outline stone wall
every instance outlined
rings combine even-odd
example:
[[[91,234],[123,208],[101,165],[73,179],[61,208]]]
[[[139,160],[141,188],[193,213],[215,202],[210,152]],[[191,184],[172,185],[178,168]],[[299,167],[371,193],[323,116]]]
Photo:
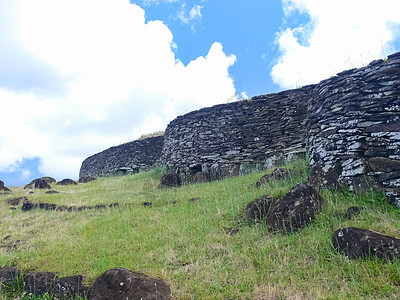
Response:
[[[187,183],[200,178],[213,180],[231,176],[241,175],[250,171],[282,163],[296,155],[305,154],[306,120],[306,105],[314,86],[307,86],[300,89],[255,97],[250,100],[219,105],[194,111],[177,118],[170,123],[165,132],[165,137],[161,162],[169,167],[169,171],[180,175],[182,182]]]
[[[132,142],[113,147],[91,156],[83,161],[80,171],[80,177],[90,176],[95,177],[105,177],[121,175],[126,175],[149,170],[152,169],[157,160],[160,158],[164,139],[164,136],[158,136]]]
[[[313,95],[308,102],[308,126],[307,145],[311,168],[310,180],[313,185],[324,187],[334,187],[347,186],[352,190],[357,192],[372,189],[384,190],[395,203],[399,205],[400,195],[399,191],[400,185],[400,52],[388,57],[386,61],[380,60],[371,62],[368,66],[343,72],[329,79],[322,81],[316,86]]]

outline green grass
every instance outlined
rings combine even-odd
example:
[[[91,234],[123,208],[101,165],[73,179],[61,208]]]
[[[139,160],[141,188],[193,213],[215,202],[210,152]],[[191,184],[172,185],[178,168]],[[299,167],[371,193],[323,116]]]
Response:
[[[374,260],[350,260],[335,251],[331,243],[332,233],[339,228],[352,226],[370,229],[387,235],[398,236],[400,231],[399,211],[384,203],[382,194],[375,193],[359,196],[346,192],[320,191],[325,200],[322,212],[312,224],[297,233],[287,234],[273,234],[263,224],[247,224],[243,215],[247,203],[265,194],[280,198],[296,184],[305,180],[308,174],[308,167],[306,161],[300,160],[284,167],[293,171],[290,179],[270,183],[257,190],[255,184],[264,172],[208,183],[199,184],[164,190],[157,189],[161,175],[155,171],[130,176],[100,179],[90,183],[64,187],[54,186],[61,194],[47,195],[42,191],[36,191],[31,195],[21,187],[13,189],[15,195],[0,195],[0,265],[16,265],[24,271],[55,271],[60,277],[79,274],[84,275],[87,284],[92,284],[97,276],[114,267],[122,267],[154,277],[162,278],[170,284],[176,299],[266,299],[275,295],[282,299],[372,299],[381,298],[396,299],[400,293],[400,264],[396,262],[392,264]],[[74,206],[119,203],[120,207],[78,212],[65,212],[36,210],[28,212],[11,211],[4,200],[16,196],[27,196],[34,202],[47,202],[61,205]],[[353,205],[364,206],[364,210],[351,220],[333,216],[339,213],[345,214],[347,208]],[[232,227],[240,230],[234,236],[225,232]],[[141,206],[144,201],[153,202],[153,208]],[[201,197],[197,202],[188,202],[189,198]]]

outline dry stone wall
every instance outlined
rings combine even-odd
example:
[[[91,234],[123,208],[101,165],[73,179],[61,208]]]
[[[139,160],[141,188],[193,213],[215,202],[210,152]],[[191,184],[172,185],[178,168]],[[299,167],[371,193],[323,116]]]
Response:
[[[366,191],[372,189],[384,190],[395,203],[399,205],[400,195],[399,191],[400,187],[400,52],[388,57],[386,61],[381,60],[373,61],[366,67],[343,72],[329,79],[320,82],[315,88],[313,95],[308,102],[308,126],[307,145],[311,168],[310,180],[313,185],[325,187],[334,187],[347,186],[354,191]]]
[[[172,121],[166,129],[161,163],[168,166],[170,172],[179,174],[183,183],[190,183],[200,178],[213,180],[231,176],[241,175],[249,171],[278,164],[300,154],[305,154],[306,121],[307,109],[306,105],[314,86],[308,86],[300,89],[286,91],[279,93],[254,97],[250,100],[224,104],[198,110],[179,117]]]
[[[106,177],[120,175],[126,175],[149,170],[152,169],[157,160],[160,158],[163,145],[164,138],[163,136],[159,136],[135,141],[110,148],[87,158],[82,164],[80,171],[80,178],[85,177]]]

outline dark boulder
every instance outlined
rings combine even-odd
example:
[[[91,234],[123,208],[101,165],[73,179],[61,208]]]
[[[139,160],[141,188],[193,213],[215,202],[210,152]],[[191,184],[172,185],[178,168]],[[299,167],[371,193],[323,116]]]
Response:
[[[111,300],[130,299],[153,300],[161,300],[170,299],[171,295],[171,289],[163,280],[157,279],[153,279],[143,274],[134,272],[123,268],[115,268],[105,272],[96,279],[92,288],[91,295],[91,300],[105,300],[103,299]]]
[[[93,181],[97,179],[95,177],[87,176],[86,176],[84,177],[79,178],[78,182],[81,183],[88,183]]]
[[[271,206],[277,202],[278,200],[274,198],[272,198],[267,195],[263,195],[263,196],[247,204],[245,211],[247,218],[248,222],[253,223],[251,222],[258,221],[262,221],[266,222],[266,219],[271,209]]]
[[[13,267],[5,267],[1,269],[0,270],[0,291],[2,286],[10,286],[16,279],[20,277],[20,272],[17,268]]]
[[[32,180],[29,184],[25,185],[24,189],[31,189],[35,188],[42,189],[49,189],[51,188],[47,180],[43,178],[39,178]]]
[[[181,186],[181,180],[179,175],[175,173],[168,173],[163,176],[161,180],[161,188],[168,188],[177,187]]]
[[[313,187],[305,183],[300,183],[294,187],[279,201],[272,205],[267,218],[267,225],[273,230],[277,230],[281,232],[293,232],[302,228],[312,221],[320,211],[324,200]]]
[[[41,179],[45,180],[47,183],[52,184],[52,183],[56,183],[56,179],[53,178],[48,176],[44,176],[46,177],[42,177]]]
[[[58,182],[57,181],[57,185],[75,185],[79,184],[75,181],[71,179],[64,179],[62,180]]]
[[[51,188],[49,184],[46,180],[42,179],[39,179],[34,182],[34,188],[41,189],[49,189]]]
[[[0,180],[0,192],[8,193],[12,191],[11,190],[4,186],[4,182]]]
[[[59,211],[67,211],[68,209],[68,207],[64,205],[60,205],[62,206],[57,206],[56,210]]]
[[[25,289],[27,293],[31,293],[37,296],[40,296],[45,294],[46,293],[50,294],[54,294],[55,288],[55,281],[58,277],[56,273],[50,272],[34,272],[32,273],[28,273],[25,278]]]
[[[263,175],[256,184],[257,189],[258,188],[267,183],[273,181],[282,180],[290,177],[291,174],[289,170],[281,168],[277,168],[271,173]]]
[[[21,202],[25,202],[29,200],[28,199],[27,197],[20,197],[16,198],[8,199],[7,198],[6,203],[10,205],[15,206],[19,205]]]
[[[36,206],[36,205],[32,203],[29,202],[25,202],[22,206],[22,211],[29,211],[37,207]]]
[[[336,250],[352,259],[363,258],[377,257],[385,260],[392,261],[400,258],[400,240],[396,238],[379,234],[369,230],[352,227],[341,229],[334,232],[332,236],[332,244]]]

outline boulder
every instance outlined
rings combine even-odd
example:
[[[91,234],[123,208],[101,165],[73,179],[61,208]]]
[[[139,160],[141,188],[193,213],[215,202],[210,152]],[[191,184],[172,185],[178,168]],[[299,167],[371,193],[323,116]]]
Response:
[[[56,183],[56,179],[53,178],[48,176],[44,176],[46,177],[42,177],[41,179],[45,180],[47,183],[52,184],[52,183]]]
[[[86,183],[96,180],[96,178],[94,177],[88,176],[83,177],[79,178],[78,182],[81,183]]]
[[[4,182],[0,180],[0,192],[8,193],[12,191],[4,186]]]
[[[58,182],[57,181],[57,185],[75,185],[79,184],[75,181],[71,179],[64,179],[62,180]]]
[[[336,250],[352,259],[376,257],[389,261],[393,261],[395,259],[400,259],[400,239],[380,234],[369,230],[352,227],[347,227],[349,228],[340,229],[334,232],[332,236],[332,244]]]
[[[35,180],[34,184],[34,188],[41,189],[49,189],[51,188],[48,182],[44,179],[38,179],[36,180]]]
[[[29,211],[35,208],[37,206],[34,204],[29,202],[25,202],[22,206],[22,211]]]
[[[272,173],[266,174],[262,176],[256,184],[257,189],[258,188],[267,183],[271,181],[282,180],[288,178],[291,174],[289,170],[281,168],[276,168]]]
[[[29,200],[28,199],[27,197],[20,197],[16,198],[8,199],[7,198],[6,203],[10,205],[15,206],[19,205],[21,202],[25,202]]]
[[[0,291],[2,286],[10,286],[16,279],[20,277],[20,272],[17,268],[13,267],[5,267],[1,269],[0,270]]]
[[[92,288],[91,295],[91,300],[116,300],[125,299],[158,300],[171,299],[171,289],[163,280],[157,279],[153,279],[143,274],[134,272],[123,268],[115,268],[107,271],[101,275],[96,279]]]
[[[265,195],[247,204],[245,211],[247,218],[248,222],[253,223],[251,222],[258,221],[262,221],[266,222],[267,217],[271,209],[271,206],[277,202],[278,200],[274,198],[269,197],[268,195]]]
[[[24,189],[31,189],[35,188],[42,189],[49,189],[51,188],[47,180],[43,178],[39,178],[32,180],[29,184],[25,185]]]
[[[31,293],[37,296],[40,296],[45,294],[46,293],[50,294],[54,294],[55,288],[55,281],[58,277],[56,273],[50,272],[34,272],[32,273],[28,273],[25,278],[25,289],[27,293]]]
[[[161,180],[161,188],[168,188],[177,187],[181,186],[181,180],[179,175],[175,173],[168,173],[163,176]]]
[[[300,183],[294,187],[279,201],[278,201],[271,206],[270,211],[267,217],[267,225],[273,230],[277,230],[281,232],[293,232],[302,228],[312,221],[320,211],[324,200],[313,187],[305,183]]]

